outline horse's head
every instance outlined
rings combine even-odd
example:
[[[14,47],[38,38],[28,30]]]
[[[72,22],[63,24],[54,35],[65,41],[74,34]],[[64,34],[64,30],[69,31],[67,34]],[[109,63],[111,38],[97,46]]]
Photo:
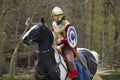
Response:
[[[29,29],[31,30],[28,30],[25,34],[22,39],[23,43],[24,43],[28,45],[32,43],[33,42],[40,43],[38,44],[43,43],[52,43],[53,41],[53,37],[52,33],[44,22],[44,20],[42,19],[40,20],[42,21],[34,25]]]

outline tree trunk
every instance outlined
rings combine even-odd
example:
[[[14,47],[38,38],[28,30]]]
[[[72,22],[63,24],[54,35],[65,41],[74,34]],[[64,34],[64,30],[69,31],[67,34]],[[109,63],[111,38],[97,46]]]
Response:
[[[1,76],[2,69],[3,68],[1,68],[4,62],[5,62],[4,59],[5,59],[3,55],[3,48],[5,44],[5,42],[4,42],[6,37],[5,26],[5,15],[6,17],[5,13],[6,15],[5,10],[5,5],[6,1],[5,0],[2,2],[4,3],[0,5],[2,5],[2,9],[0,17],[0,60],[1,58],[0,62],[1,66],[0,64],[0,74]]]
[[[9,70],[9,76],[11,80],[14,80],[15,71],[15,67],[17,58],[17,53],[19,46],[20,46],[22,37],[28,29],[29,26],[27,26],[24,31],[22,35],[19,39],[18,43],[14,50],[13,54],[11,58]]]
[[[93,0],[91,0],[91,19],[90,32],[90,49],[93,50],[94,42],[94,21],[95,9],[95,1]]]
[[[116,60],[116,62],[114,63],[120,64],[120,54],[119,56],[120,50],[120,0],[113,0],[114,2],[114,6],[113,4],[114,8],[113,14],[115,18],[115,33],[114,40],[115,42],[114,45],[115,43],[114,48],[114,60]]]

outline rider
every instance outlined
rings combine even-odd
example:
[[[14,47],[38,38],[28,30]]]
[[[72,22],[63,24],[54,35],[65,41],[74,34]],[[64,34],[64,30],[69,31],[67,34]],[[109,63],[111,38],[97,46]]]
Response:
[[[69,78],[70,76],[71,80],[78,80],[78,71],[76,67],[76,63],[75,65],[74,60],[76,56],[77,55],[75,55],[77,51],[76,52],[76,47],[74,48],[70,47],[67,40],[67,32],[68,28],[72,26],[69,21],[66,20],[62,10],[60,7],[54,7],[52,11],[52,17],[53,21],[52,26],[52,30],[55,40],[55,42],[57,45],[64,44],[64,46],[62,50],[65,56],[66,60],[68,64],[70,74]]]

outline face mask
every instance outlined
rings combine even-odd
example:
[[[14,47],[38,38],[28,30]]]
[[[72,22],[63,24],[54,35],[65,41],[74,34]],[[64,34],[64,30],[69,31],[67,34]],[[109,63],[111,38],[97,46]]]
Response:
[[[57,20],[60,21],[63,17],[63,15],[58,15]]]

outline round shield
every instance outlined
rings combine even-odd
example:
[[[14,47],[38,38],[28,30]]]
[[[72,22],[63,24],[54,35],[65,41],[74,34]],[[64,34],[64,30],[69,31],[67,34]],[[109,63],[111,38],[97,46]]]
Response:
[[[77,34],[75,29],[72,25],[72,27],[69,27],[67,33],[67,40],[69,45],[73,48],[77,45]]]

